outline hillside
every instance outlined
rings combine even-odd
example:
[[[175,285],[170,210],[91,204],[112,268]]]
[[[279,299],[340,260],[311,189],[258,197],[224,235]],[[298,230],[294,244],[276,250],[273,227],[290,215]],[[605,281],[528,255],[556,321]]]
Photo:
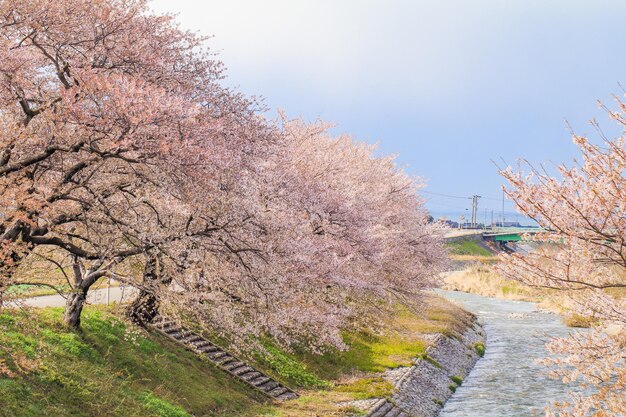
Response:
[[[46,309],[25,313],[10,312],[0,315],[0,397],[2,401],[0,417],[83,416],[87,417],[110,416],[130,417],[137,416],[184,417],[191,414],[201,416],[255,416],[264,411],[263,397],[229,378],[221,371],[203,362],[190,353],[161,337],[132,330],[104,309],[92,307],[85,311],[81,333],[73,332],[61,326],[61,309]]]
[[[246,359],[302,394],[298,400],[281,403],[272,403],[260,394],[233,380],[214,366],[159,335],[126,325],[111,308],[93,306],[86,309],[80,332],[72,332],[61,325],[61,310],[51,308],[18,313],[14,311],[0,315],[0,396],[3,400],[0,417],[56,416],[154,416],[165,417],[206,416],[241,416],[288,417],[321,415],[325,416],[343,416],[352,409],[339,406],[337,402],[387,396],[392,386],[378,375],[386,369],[411,364],[411,359],[423,353],[428,344],[424,335],[437,332],[452,333],[463,329],[466,317],[459,308],[433,296],[422,318],[398,306],[396,317],[388,322],[384,333],[345,332],[344,337],[351,350],[326,352],[323,356],[296,351],[290,353],[280,350],[266,340],[266,353],[247,352]]]

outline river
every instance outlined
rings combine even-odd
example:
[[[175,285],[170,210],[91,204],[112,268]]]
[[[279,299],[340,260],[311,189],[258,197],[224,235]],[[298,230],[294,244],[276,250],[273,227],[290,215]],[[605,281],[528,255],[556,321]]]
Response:
[[[546,369],[534,360],[547,356],[543,343],[551,336],[563,336],[573,331],[565,326],[557,315],[539,310],[534,303],[495,299],[476,295],[458,292],[443,291],[440,293],[447,298],[461,303],[466,309],[477,315],[486,332],[487,338],[485,355],[476,365],[464,382],[447,402],[439,417],[519,417],[543,415],[545,406],[555,401],[565,400],[570,387],[557,380],[548,379]]]

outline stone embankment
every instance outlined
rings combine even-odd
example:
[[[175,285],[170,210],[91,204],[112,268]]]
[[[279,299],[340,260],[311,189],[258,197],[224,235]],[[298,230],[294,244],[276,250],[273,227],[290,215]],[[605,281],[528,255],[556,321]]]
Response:
[[[431,345],[422,357],[416,358],[412,366],[389,370],[383,374],[383,377],[393,383],[395,388],[391,397],[387,399],[377,399],[353,402],[351,405],[368,411],[367,417],[433,417],[438,415],[447,400],[469,373],[484,351],[485,335],[484,330],[475,320],[472,325],[466,329],[462,335],[448,335],[440,334],[434,335]]]

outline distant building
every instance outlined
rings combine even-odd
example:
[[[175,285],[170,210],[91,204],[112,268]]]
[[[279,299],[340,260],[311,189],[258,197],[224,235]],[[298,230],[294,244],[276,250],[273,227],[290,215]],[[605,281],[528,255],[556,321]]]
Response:
[[[455,229],[459,227],[459,223],[454,221],[443,218],[438,218],[437,221],[439,223],[450,228],[454,228]]]

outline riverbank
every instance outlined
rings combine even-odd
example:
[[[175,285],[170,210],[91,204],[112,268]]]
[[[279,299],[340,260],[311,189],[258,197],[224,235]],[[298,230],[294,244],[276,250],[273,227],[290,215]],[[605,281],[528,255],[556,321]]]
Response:
[[[424,309],[418,314],[398,305],[396,314],[388,319],[379,333],[352,330],[344,332],[344,340],[349,347],[347,351],[333,350],[317,355],[295,349],[290,352],[277,348],[268,340],[264,340],[266,352],[243,352],[242,359],[299,393],[300,399],[280,403],[272,402],[234,380],[213,365],[154,333],[133,326],[123,321],[123,306],[86,306],[82,331],[73,331],[62,325],[62,308],[6,309],[0,320],[0,395],[11,407],[0,411],[0,416],[34,416],[47,414],[57,416],[163,416],[149,407],[157,403],[180,416],[202,415],[209,416],[301,417],[306,416],[343,417],[357,411],[345,402],[377,398],[392,399],[395,385],[386,377],[391,372],[414,367],[414,358],[439,357],[431,350],[440,343],[435,338],[436,334],[461,335],[475,318],[456,305],[434,295],[424,300]],[[29,299],[30,304],[46,302],[62,305],[62,298],[51,300],[47,298]],[[99,380],[106,381],[106,393],[100,390]],[[211,396],[200,395],[207,389],[214,391]],[[94,302],[105,302],[106,298],[100,297]],[[179,368],[174,369],[177,361],[182,361]]]
[[[402,416],[434,417],[438,415],[445,403],[461,384],[479,359],[484,354],[485,344],[485,334],[476,317],[472,316],[465,329],[458,333],[441,333],[433,335],[429,346],[423,354],[416,358],[411,366],[391,369],[383,373],[383,378],[393,384],[393,390],[389,398],[376,398],[368,400],[352,402],[348,404],[367,412],[367,416],[373,417]]]
[[[484,296],[510,300],[537,302],[542,302],[545,298],[547,292],[526,286],[516,281],[502,277],[491,269],[490,265],[486,265],[476,262],[462,264],[458,270],[447,272],[443,277],[444,284],[441,289],[452,291],[456,291],[476,294]]]
[[[546,311],[558,314],[561,318],[564,324],[570,327],[590,327],[595,321],[591,318],[571,313],[571,305],[581,298],[581,292],[565,292],[542,288],[534,288],[501,276],[492,270],[490,266],[482,263],[473,262],[463,264],[460,270],[450,271],[444,274],[442,278],[444,283],[441,289],[449,291],[457,291],[506,300],[523,301],[537,303],[538,307]]]

